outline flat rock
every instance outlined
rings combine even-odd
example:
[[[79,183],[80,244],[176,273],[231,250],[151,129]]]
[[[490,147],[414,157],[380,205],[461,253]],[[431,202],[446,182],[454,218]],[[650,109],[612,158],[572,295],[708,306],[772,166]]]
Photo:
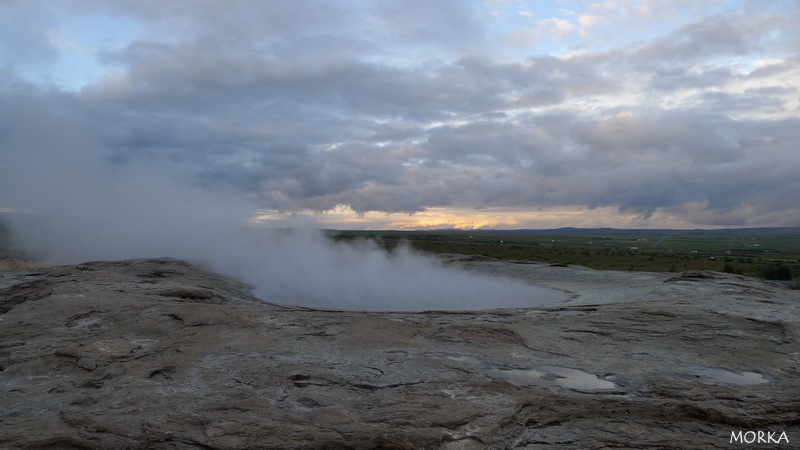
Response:
[[[0,279],[0,448],[350,448],[478,449],[485,448],[732,448],[731,433],[751,430],[786,434],[777,447],[800,444],[800,292],[750,278],[712,272],[669,274],[599,271],[582,268],[479,260],[450,255],[445,259],[468,270],[519,278],[569,292],[569,300],[545,307],[480,311],[399,313],[320,310],[275,305],[249,296],[249,287],[178,260],[163,259],[98,262],[3,273]]]

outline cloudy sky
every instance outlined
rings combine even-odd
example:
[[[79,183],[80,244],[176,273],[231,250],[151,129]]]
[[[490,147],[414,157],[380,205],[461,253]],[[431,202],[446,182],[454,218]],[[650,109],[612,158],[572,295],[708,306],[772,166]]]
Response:
[[[800,226],[800,1],[633,0],[617,1],[433,0],[276,0],[272,1],[214,0],[3,0],[0,4],[0,210],[42,209],[41,197],[65,195],[90,174],[114,180],[124,173],[155,173],[212,195],[224,193],[253,205],[251,222],[273,226],[312,220],[326,228],[406,228],[701,227]]]

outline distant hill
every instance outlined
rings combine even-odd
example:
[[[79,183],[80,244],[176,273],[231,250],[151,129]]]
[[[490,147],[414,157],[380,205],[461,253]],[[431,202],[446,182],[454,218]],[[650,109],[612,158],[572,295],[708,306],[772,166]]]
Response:
[[[564,227],[563,228],[547,229],[480,229],[476,230],[446,229],[432,230],[428,232],[462,233],[476,235],[542,234],[540,235],[571,234],[585,235],[590,234],[613,235],[629,235],[633,234],[650,235],[661,235],[665,234],[676,235],[739,235],[743,234],[756,235],[771,235],[800,234],[800,227],[767,227],[745,228],[699,229],[629,229],[607,228],[586,228]],[[418,231],[423,233],[427,231]]]

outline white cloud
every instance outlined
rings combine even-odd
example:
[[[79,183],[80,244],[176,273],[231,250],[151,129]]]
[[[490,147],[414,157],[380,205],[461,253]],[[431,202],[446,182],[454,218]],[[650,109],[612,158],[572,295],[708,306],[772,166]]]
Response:
[[[606,21],[604,17],[599,15],[593,14],[586,14],[578,16],[578,23],[581,27],[586,28],[591,28],[602,24]]]
[[[566,20],[554,18],[549,18],[536,21],[532,26],[511,31],[508,36],[509,40],[513,45],[520,46],[527,46],[536,44],[542,41],[558,41],[563,39],[576,30],[576,26]]]

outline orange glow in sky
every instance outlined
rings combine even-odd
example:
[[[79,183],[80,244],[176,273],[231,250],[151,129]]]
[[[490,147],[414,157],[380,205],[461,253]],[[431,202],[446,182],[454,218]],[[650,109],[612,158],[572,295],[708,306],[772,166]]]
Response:
[[[658,211],[647,218],[637,214],[620,213],[616,208],[608,207],[590,209],[578,207],[558,207],[535,209],[515,209],[505,208],[477,209],[436,207],[412,214],[395,213],[391,214],[371,212],[360,215],[348,207],[341,206],[333,210],[321,213],[307,211],[288,214],[269,211],[261,211],[250,220],[255,226],[280,227],[311,226],[328,229],[399,230],[450,229],[547,229],[565,227],[580,227],[589,228],[602,227],[625,228],[706,228],[705,226],[684,222],[664,211]]]

